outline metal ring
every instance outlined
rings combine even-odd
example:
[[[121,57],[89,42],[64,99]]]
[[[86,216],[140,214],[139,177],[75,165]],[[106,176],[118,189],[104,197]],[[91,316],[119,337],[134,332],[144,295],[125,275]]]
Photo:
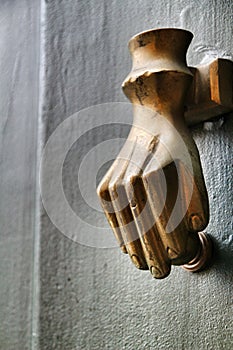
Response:
[[[213,249],[213,245],[211,240],[210,237],[203,232],[199,232],[198,234],[200,239],[201,247],[198,251],[197,255],[188,263],[182,266],[185,270],[192,272],[198,272],[204,270],[210,263],[212,256]]]

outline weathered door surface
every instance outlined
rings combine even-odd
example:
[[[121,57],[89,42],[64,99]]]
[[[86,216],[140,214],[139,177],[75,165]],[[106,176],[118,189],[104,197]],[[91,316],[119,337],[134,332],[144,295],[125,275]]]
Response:
[[[46,213],[39,199],[39,167],[43,148],[55,129],[66,119],[79,111],[97,104],[127,101],[121,90],[121,84],[130,69],[131,63],[127,43],[131,36],[146,29],[162,27],[177,27],[190,30],[195,35],[188,53],[188,65],[195,65],[216,57],[232,58],[233,36],[232,30],[233,10],[231,1],[224,0],[182,1],[133,0],[67,1],[16,1],[2,1],[0,5],[0,20],[1,38],[0,42],[1,92],[0,100],[1,112],[1,153],[0,213],[1,217],[0,316],[0,349],[59,349],[64,350],[87,349],[159,349],[212,350],[233,349],[233,311],[232,306],[233,284],[232,169],[233,117],[229,114],[214,122],[208,122],[192,130],[199,149],[210,202],[210,222],[206,230],[214,238],[217,252],[213,268],[198,274],[192,274],[174,266],[171,275],[164,280],[155,280],[147,273],[137,270],[118,248],[97,248],[74,242],[58,230]],[[89,151],[104,141],[113,139],[116,155],[122,144],[121,137],[126,137],[129,129],[126,125],[109,125],[99,128],[92,125],[94,108],[90,112],[89,131],[73,144],[66,156],[63,168],[62,179],[64,192],[73,212],[87,222],[105,226],[105,217],[95,211],[81,198],[77,176],[82,161]],[[86,183],[95,176],[99,180],[109,164],[96,170],[96,163],[89,162],[86,174]],[[63,221],[63,206],[54,198],[54,207]],[[90,231],[78,228],[85,239]],[[87,121],[80,116],[80,129]],[[70,128],[65,136],[69,139]],[[46,177],[46,183],[52,180]]]

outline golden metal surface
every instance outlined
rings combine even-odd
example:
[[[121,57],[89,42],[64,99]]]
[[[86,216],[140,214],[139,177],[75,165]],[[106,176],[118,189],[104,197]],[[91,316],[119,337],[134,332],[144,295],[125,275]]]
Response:
[[[188,92],[185,104],[185,120],[188,125],[194,125],[204,121],[210,120],[221,115],[229,112],[233,110],[232,88],[233,84],[233,62],[226,59],[218,58],[207,64],[197,67],[189,67],[193,74],[193,80],[190,88]]]
[[[207,226],[209,218],[208,199],[197,148],[187,127],[184,116],[184,111],[188,93],[188,98],[192,103],[198,94],[195,89],[191,86],[193,74],[186,64],[186,51],[192,39],[192,33],[179,29],[158,29],[141,33],[133,37],[129,43],[129,49],[132,57],[133,65],[130,73],[123,83],[123,91],[132,103],[134,116],[134,121],[128,137],[119,155],[101,182],[97,190],[103,209],[123,252],[128,253],[135,266],[140,269],[149,269],[154,278],[164,278],[170,273],[171,265],[184,265],[197,258],[202,260],[208,258],[208,254],[202,255],[203,249],[203,235],[199,236],[198,232],[203,230]],[[195,260],[196,271],[199,265]],[[203,260],[200,269],[204,266]],[[192,70],[197,76],[196,71]]]

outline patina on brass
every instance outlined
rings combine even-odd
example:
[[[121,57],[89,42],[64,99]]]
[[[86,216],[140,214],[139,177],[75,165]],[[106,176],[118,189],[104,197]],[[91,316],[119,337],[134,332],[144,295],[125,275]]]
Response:
[[[179,29],[159,29],[144,32],[137,35],[130,40],[129,47],[133,62],[132,70],[123,84],[123,91],[133,104],[134,123],[127,139],[119,155],[101,182],[97,190],[104,211],[123,252],[128,253],[135,266],[140,269],[149,269],[154,278],[164,278],[170,273],[171,265],[184,265],[188,270],[195,271],[201,269],[206,265],[206,261],[210,256],[210,244],[198,234],[207,226],[209,218],[208,198],[197,148],[192,138],[185,122],[184,113],[187,96],[194,75],[186,65],[186,51],[192,39],[192,33]]]

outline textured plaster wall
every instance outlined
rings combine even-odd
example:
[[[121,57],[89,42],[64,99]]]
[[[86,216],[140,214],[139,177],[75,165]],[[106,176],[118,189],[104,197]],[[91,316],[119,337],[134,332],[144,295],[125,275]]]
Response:
[[[39,30],[40,10],[38,1],[14,0],[10,1],[0,1],[0,70],[1,74],[0,93],[0,350],[31,349],[32,320],[33,310],[33,262],[35,223],[36,166],[38,110],[38,92],[39,44]]]
[[[137,32],[154,27],[181,27],[191,30],[195,36],[188,53],[188,64],[194,65],[205,59],[206,55],[226,57],[231,57],[232,40],[232,7],[230,1],[216,1],[84,0],[30,1],[3,1],[0,26],[6,30],[0,45],[10,47],[7,51],[1,50],[0,57],[7,98],[0,97],[1,107],[16,106],[8,112],[11,118],[3,126],[2,168],[3,178],[1,190],[1,217],[5,218],[2,231],[3,239],[0,248],[3,264],[1,268],[1,293],[5,296],[0,301],[1,310],[0,321],[1,349],[31,349],[30,338],[33,334],[32,349],[60,350],[137,349],[212,350],[233,349],[232,335],[233,319],[232,307],[233,239],[232,216],[232,142],[233,120],[231,114],[215,123],[208,123],[192,131],[199,148],[210,199],[211,220],[207,230],[215,239],[217,252],[214,266],[208,271],[192,275],[175,266],[170,276],[163,281],[153,280],[149,273],[138,271],[119,249],[100,249],[88,247],[72,242],[57,230],[43,209],[37,210],[38,201],[35,196],[36,180],[36,158],[38,166],[40,159],[40,150],[57,126],[73,113],[95,104],[118,101],[126,101],[120,87],[131,66],[127,45],[129,38]],[[63,175],[63,182],[67,197],[75,212],[84,217],[99,220],[94,213],[80,204],[77,192],[77,166],[87,151],[104,139],[126,135],[128,130],[123,127],[97,129],[73,146],[66,160]],[[37,142],[38,98],[40,98],[39,113],[39,138]],[[38,39],[38,28],[29,25],[38,25],[40,21],[41,43]],[[87,179],[95,170],[90,163]],[[40,67],[40,91],[37,85]],[[9,36],[8,31],[12,33],[12,44]],[[37,58],[40,54],[40,64]]]

